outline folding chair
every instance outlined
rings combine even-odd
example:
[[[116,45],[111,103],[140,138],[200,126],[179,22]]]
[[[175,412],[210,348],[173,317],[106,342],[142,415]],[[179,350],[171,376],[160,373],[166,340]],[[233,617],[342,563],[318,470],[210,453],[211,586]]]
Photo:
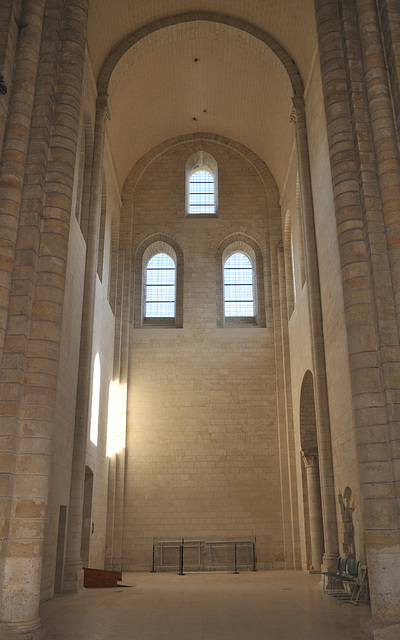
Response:
[[[343,575],[346,570],[347,558],[343,557],[338,557],[336,565],[336,572],[322,572],[324,577],[323,582],[323,592],[328,595],[337,596],[344,592],[343,584],[340,580],[341,575]]]
[[[360,600],[360,599],[365,602],[369,601],[368,583],[367,574],[367,565],[361,565],[358,574],[357,579],[353,587],[350,600],[351,603],[356,606]]]

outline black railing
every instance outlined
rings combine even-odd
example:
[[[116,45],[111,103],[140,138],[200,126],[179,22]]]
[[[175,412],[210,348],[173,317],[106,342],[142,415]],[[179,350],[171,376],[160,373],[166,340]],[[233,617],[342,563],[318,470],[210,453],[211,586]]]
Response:
[[[152,552],[152,572],[176,572],[180,575],[185,575],[185,572],[205,572],[220,571],[237,573],[241,570],[256,571],[256,539],[242,539],[219,541],[189,540],[181,538],[180,540],[154,540]]]

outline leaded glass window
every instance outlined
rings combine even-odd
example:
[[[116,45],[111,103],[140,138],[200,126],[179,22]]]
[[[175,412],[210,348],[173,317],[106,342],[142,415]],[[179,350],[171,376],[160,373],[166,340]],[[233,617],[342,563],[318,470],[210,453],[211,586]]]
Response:
[[[190,181],[189,206],[189,214],[215,214],[214,195],[214,180],[211,174],[207,171],[203,170],[199,170],[192,174]]]
[[[254,316],[253,272],[252,265],[248,257],[242,253],[238,252],[230,256],[226,261],[224,267],[224,290],[225,312],[225,317],[250,317]]]
[[[149,318],[166,317],[171,318],[175,316],[175,284],[176,280],[175,273],[175,263],[171,257],[163,253],[159,253],[151,258],[147,264],[146,275],[146,294],[145,317]]]

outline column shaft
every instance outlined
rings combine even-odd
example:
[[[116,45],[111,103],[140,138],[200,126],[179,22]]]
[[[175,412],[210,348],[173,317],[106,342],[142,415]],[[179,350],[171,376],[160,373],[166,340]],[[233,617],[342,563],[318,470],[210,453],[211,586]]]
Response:
[[[391,284],[392,265],[388,265],[388,249],[384,236],[388,218],[384,216],[383,191],[376,183],[377,163],[381,165],[378,175],[384,170],[384,152],[381,139],[372,122],[371,113],[378,109],[379,93],[374,95],[374,75],[382,89],[382,58],[377,54],[379,49],[376,39],[378,26],[371,26],[371,4],[368,0],[359,4],[353,0],[315,0],[322,79],[341,266],[354,415],[358,448],[358,461],[373,618],[386,622],[400,621],[400,585],[398,580],[400,560],[399,535],[395,483],[399,468],[395,449],[398,429],[399,347],[394,311],[394,294]],[[382,105],[383,121],[388,117],[387,103]],[[388,173],[393,175],[392,157],[387,167]],[[392,144],[387,147],[389,156],[394,153]],[[363,40],[364,52],[360,54],[360,44]],[[372,31],[372,43],[366,43]],[[391,193],[396,200],[397,188]],[[366,91],[369,81],[371,92]],[[383,90],[383,102],[387,99]]]
[[[18,230],[19,217],[30,133],[30,129],[34,100],[41,39],[45,0],[25,0],[21,18],[18,49],[16,57],[10,101],[4,138],[3,151],[0,173],[0,227],[2,231],[0,239],[0,366],[1,364],[7,323],[12,273]]]
[[[57,48],[58,67],[57,82],[63,86],[52,105],[52,126],[48,128],[49,138],[42,147],[49,152],[45,178],[44,197],[36,199],[42,187],[37,179],[35,163],[28,161],[25,169],[32,181],[24,184],[23,216],[20,222],[16,247],[15,277],[12,281],[12,301],[17,300],[22,271],[18,267],[25,254],[32,257],[26,292],[19,307],[13,305],[14,319],[8,335],[8,355],[18,356],[19,393],[15,417],[14,449],[15,453],[14,471],[11,484],[12,494],[6,553],[2,575],[2,622],[0,626],[0,635],[6,639],[30,639],[43,637],[38,616],[45,521],[51,469],[52,438],[55,415],[57,372],[61,333],[62,310],[73,178],[76,152],[76,134],[79,117],[86,34],[87,8],[86,0],[71,0],[65,10],[61,35],[61,47]],[[37,230],[40,224],[40,234],[26,232],[30,225]],[[37,101],[41,100],[41,82],[37,86]],[[29,206],[29,196],[35,204],[33,212]],[[11,343],[16,327],[18,337]]]
[[[308,455],[302,451],[303,460],[306,470],[310,534],[311,552],[311,571],[319,572],[321,569],[321,560],[323,556],[324,544],[323,535],[320,484],[318,462],[318,457],[315,455]]]
[[[400,327],[400,166],[398,135],[394,116],[393,107],[384,51],[382,43],[381,28],[375,0],[357,0],[358,17],[366,91],[372,131],[378,179],[387,241],[398,326]],[[398,19],[400,19],[400,9],[398,9]]]
[[[316,244],[308,149],[304,102],[302,98],[294,98],[293,102],[295,107],[295,117],[301,197],[301,208],[305,253],[306,273],[311,331],[311,344],[314,375],[314,389],[320,477],[324,538],[325,549],[323,563],[326,568],[331,569],[335,565],[338,553],[338,536],[336,514],[331,435],[327,386],[321,302],[318,264]]]

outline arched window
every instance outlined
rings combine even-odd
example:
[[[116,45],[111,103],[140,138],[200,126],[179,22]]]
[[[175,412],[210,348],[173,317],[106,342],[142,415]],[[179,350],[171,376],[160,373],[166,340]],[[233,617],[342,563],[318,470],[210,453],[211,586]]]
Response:
[[[185,208],[187,216],[200,216],[207,215],[216,217],[218,213],[218,166],[214,157],[204,150],[201,150],[194,153],[187,159],[185,167]]]
[[[137,252],[135,258],[134,326],[146,328],[156,327],[171,328],[182,328],[183,324],[183,252],[178,243],[169,236],[161,234],[154,235],[152,234],[148,242],[144,241]]]
[[[191,175],[190,182],[189,205],[189,214],[215,214],[214,195],[214,179],[210,172],[203,170],[198,170]]]
[[[175,284],[176,280],[175,269],[175,264],[172,258],[164,253],[158,253],[151,258],[147,264],[146,271],[145,314],[145,318],[173,318],[175,315]]]
[[[254,312],[253,268],[249,258],[244,254],[240,252],[236,252],[227,259],[224,266],[224,299],[225,317],[254,317]]]
[[[216,280],[217,326],[221,328],[248,328],[253,327],[266,328],[266,310],[268,309],[269,295],[266,300],[264,285],[264,259],[259,244],[253,239],[242,234],[229,235],[229,236],[221,242],[216,252]]]

